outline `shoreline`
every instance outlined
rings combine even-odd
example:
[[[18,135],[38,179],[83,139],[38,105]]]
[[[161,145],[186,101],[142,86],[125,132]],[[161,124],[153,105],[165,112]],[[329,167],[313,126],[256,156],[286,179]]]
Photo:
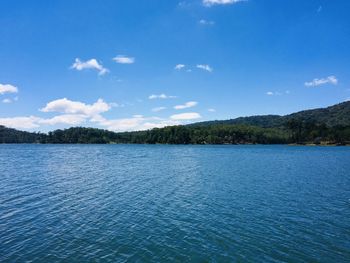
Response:
[[[190,144],[175,144],[163,143],[165,144],[159,143],[116,143],[113,142],[109,143],[0,143],[0,145],[165,145],[170,146],[168,145],[189,146],[297,146],[320,147],[349,147],[350,145],[350,144],[323,143],[319,144],[309,143],[303,143],[299,144],[295,143],[277,144],[260,144],[256,143],[256,144],[252,143],[230,144],[225,143],[221,144],[194,144],[188,143]]]

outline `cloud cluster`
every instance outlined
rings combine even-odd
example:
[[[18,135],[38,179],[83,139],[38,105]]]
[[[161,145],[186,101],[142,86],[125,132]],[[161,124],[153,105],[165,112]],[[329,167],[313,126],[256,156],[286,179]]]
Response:
[[[56,112],[68,114],[78,114],[88,116],[95,116],[101,113],[109,111],[111,108],[111,104],[109,104],[103,101],[103,99],[99,99],[94,103],[90,105],[77,101],[73,101],[66,99],[68,98],[62,98],[64,99],[60,99],[49,102],[45,107],[40,110],[43,112]]]
[[[103,75],[109,72],[109,70],[105,68],[95,59],[94,58],[86,61],[82,61],[78,58],[76,58],[75,61],[71,67],[73,69],[75,69],[79,71],[86,69],[93,69],[97,70],[99,75]]]
[[[0,84],[0,95],[10,94],[17,93],[18,93],[18,88],[12,85],[8,84]],[[18,97],[14,97],[13,99],[9,98],[6,98],[2,99],[2,103],[9,104],[13,102],[18,100]]]
[[[41,127],[43,125],[71,125],[94,124],[103,128],[114,131],[124,131],[145,130],[153,128],[160,128],[165,126],[182,124],[182,121],[186,122],[187,121],[201,118],[200,114],[194,112],[171,115],[169,118],[149,117],[145,117],[142,115],[134,115],[130,118],[125,118],[107,119],[102,114],[110,111],[113,106],[113,103],[106,103],[103,99],[99,99],[94,103],[88,104],[78,101],[74,101],[64,98],[49,102],[39,111],[46,113],[57,113],[59,114],[50,118],[45,118],[34,116],[17,117],[7,118],[0,118],[0,124],[11,128],[24,129],[33,129]],[[167,109],[164,107],[159,107],[152,110],[155,112]],[[185,108],[197,103],[189,102]],[[159,96],[162,98],[165,96]]]
[[[305,82],[304,85],[307,87],[314,87],[322,85],[327,84],[337,85],[338,83],[338,79],[334,76],[329,76],[326,78],[322,78],[320,79],[316,78],[309,82]]]
[[[18,93],[18,88],[12,85],[8,84],[0,84],[0,95],[6,94],[9,93]]]

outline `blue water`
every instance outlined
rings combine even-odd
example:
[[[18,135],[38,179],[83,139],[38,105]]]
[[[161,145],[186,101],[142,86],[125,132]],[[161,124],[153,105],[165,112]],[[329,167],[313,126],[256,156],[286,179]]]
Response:
[[[350,262],[350,147],[240,146],[179,146],[157,145],[0,145],[0,262],[206,262]]]

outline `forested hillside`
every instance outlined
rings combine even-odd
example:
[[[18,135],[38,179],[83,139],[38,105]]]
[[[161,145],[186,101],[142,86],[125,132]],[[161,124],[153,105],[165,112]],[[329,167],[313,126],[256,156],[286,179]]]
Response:
[[[225,121],[215,121],[198,123],[189,125],[175,126],[171,126],[163,128],[158,128],[146,131],[141,131],[117,133],[101,129],[77,127],[63,130],[57,130],[46,134],[25,132],[0,126],[0,143],[91,143],[95,144],[118,143],[173,144],[288,144],[292,143],[303,144],[337,144],[339,145],[350,144],[350,102],[346,102],[327,108],[304,111],[284,116],[271,115],[261,116],[244,117]]]
[[[302,111],[295,113],[283,116],[275,115],[266,115],[243,117],[227,120],[215,121],[199,122],[192,125],[205,126],[213,124],[242,124],[263,127],[270,128],[279,127],[283,127],[288,121],[293,120],[299,120],[305,122],[316,123],[321,124],[325,124],[329,127],[340,126],[350,126],[350,101],[341,103],[326,108],[322,108]]]

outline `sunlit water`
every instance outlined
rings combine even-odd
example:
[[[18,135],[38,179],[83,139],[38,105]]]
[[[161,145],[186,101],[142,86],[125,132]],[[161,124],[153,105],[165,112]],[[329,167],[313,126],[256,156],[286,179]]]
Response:
[[[232,262],[350,262],[350,148],[342,147],[241,146],[189,146],[145,145],[0,145],[0,262],[148,262]]]

